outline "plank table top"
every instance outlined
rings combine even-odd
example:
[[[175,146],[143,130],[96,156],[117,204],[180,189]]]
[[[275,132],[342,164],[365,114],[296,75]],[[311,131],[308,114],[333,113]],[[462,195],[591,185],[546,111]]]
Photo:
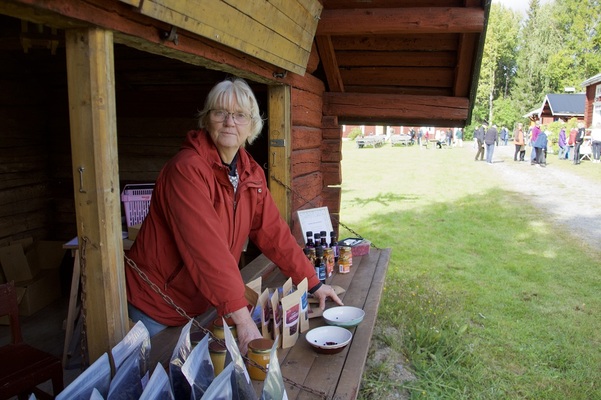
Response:
[[[391,249],[372,249],[367,255],[353,257],[353,265],[349,274],[335,273],[326,283],[339,286],[345,290],[340,296],[345,305],[361,308],[365,311],[365,317],[358,326],[350,329],[353,334],[351,342],[342,352],[335,354],[322,354],[315,352],[305,339],[306,332],[299,335],[297,341],[293,347],[278,350],[278,357],[286,385],[288,399],[356,399],[359,389],[373,333],[391,253]],[[179,336],[180,328],[168,328],[151,339],[150,366],[160,362],[167,368],[170,356]],[[281,286],[285,278],[274,265],[263,257],[241,271],[246,282],[263,275],[263,288]],[[208,327],[215,316],[214,311],[196,318],[203,326]],[[310,329],[327,324],[322,317],[310,318]],[[257,393],[261,393],[263,381],[253,381]],[[311,389],[311,391],[295,387],[290,381]],[[328,301],[325,308],[334,307],[334,302]]]

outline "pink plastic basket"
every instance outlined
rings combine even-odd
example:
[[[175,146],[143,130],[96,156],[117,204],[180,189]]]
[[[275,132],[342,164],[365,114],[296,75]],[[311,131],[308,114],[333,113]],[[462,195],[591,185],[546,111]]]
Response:
[[[121,199],[124,205],[127,228],[142,223],[148,213],[151,198],[154,187],[154,183],[149,184],[131,184],[125,185],[124,189],[121,195]]]

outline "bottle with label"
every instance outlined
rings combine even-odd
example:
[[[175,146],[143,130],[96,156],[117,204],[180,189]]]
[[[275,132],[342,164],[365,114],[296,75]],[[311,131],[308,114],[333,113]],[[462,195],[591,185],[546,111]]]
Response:
[[[337,237],[334,231],[330,231],[330,248],[332,248],[334,254],[334,258],[335,262],[338,262],[339,256],[339,251],[338,246]]]
[[[320,234],[320,243],[321,247],[325,249],[326,248],[328,247],[327,238],[327,232],[325,231],[321,231]],[[317,246],[317,243],[316,244]]]
[[[317,247],[315,248],[320,247],[321,240],[321,236],[320,233],[315,233],[314,236],[314,246]]]
[[[320,282],[325,284],[326,278],[326,267],[325,262],[323,256],[323,249],[320,245],[315,248],[316,254],[314,267],[315,265],[315,271]]]

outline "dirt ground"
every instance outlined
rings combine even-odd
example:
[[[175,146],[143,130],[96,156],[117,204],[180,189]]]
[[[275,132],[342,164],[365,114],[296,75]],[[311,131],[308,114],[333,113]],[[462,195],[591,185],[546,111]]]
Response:
[[[522,193],[533,204],[550,217],[557,227],[559,235],[571,235],[580,240],[585,245],[601,253],[601,183],[601,179],[586,179],[570,171],[573,168],[581,168],[583,164],[574,166],[570,160],[558,160],[557,154],[549,154],[546,167],[531,165],[529,158],[531,149],[527,150],[525,162],[513,162],[514,145],[495,147],[492,166],[480,161],[482,168],[491,168],[506,190]],[[401,354],[396,354],[375,339],[372,343],[373,356],[367,362],[376,365],[385,361],[391,366],[389,379],[399,382],[408,381],[416,379],[407,367]],[[410,398],[407,392],[397,392],[389,395],[385,400],[405,400]],[[472,144],[468,142],[464,147],[450,150],[465,153],[466,157],[473,157]],[[601,163],[592,168],[601,177]],[[569,163],[568,169],[558,167],[560,163]],[[583,161],[584,164],[592,161]]]
[[[570,172],[570,169],[582,168],[584,163],[592,163],[586,160],[580,165],[572,165],[571,161],[558,159],[557,155],[549,153],[546,167],[534,166],[527,162],[513,162],[513,146],[500,146],[495,149],[493,164],[488,167],[496,169],[498,177],[502,178],[507,189],[522,193],[530,199],[531,203],[541,208],[546,214],[550,215],[554,222],[565,229],[565,234],[571,234],[598,251],[601,251],[601,185],[598,180],[587,179]],[[593,164],[595,174],[601,175],[601,164]],[[560,163],[568,163],[568,169],[562,168],[557,168]],[[530,155],[528,150],[525,158],[528,160]]]

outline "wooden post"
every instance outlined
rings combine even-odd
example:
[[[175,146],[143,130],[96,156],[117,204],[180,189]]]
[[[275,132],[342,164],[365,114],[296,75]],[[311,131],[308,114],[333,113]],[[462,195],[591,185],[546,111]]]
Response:
[[[291,200],[292,194],[278,182],[273,177],[290,187],[291,126],[291,94],[290,87],[285,85],[269,86],[269,98],[268,102],[269,116],[269,175],[268,180],[271,193],[283,218],[290,224]]]
[[[72,154],[76,215],[80,252],[83,256],[81,265],[82,279],[82,288],[85,292],[86,330],[90,363],[94,361],[120,341],[127,332],[128,324],[120,211],[120,188],[119,184],[114,75],[113,35],[111,31],[95,28],[67,30],[66,35],[66,53]]]

